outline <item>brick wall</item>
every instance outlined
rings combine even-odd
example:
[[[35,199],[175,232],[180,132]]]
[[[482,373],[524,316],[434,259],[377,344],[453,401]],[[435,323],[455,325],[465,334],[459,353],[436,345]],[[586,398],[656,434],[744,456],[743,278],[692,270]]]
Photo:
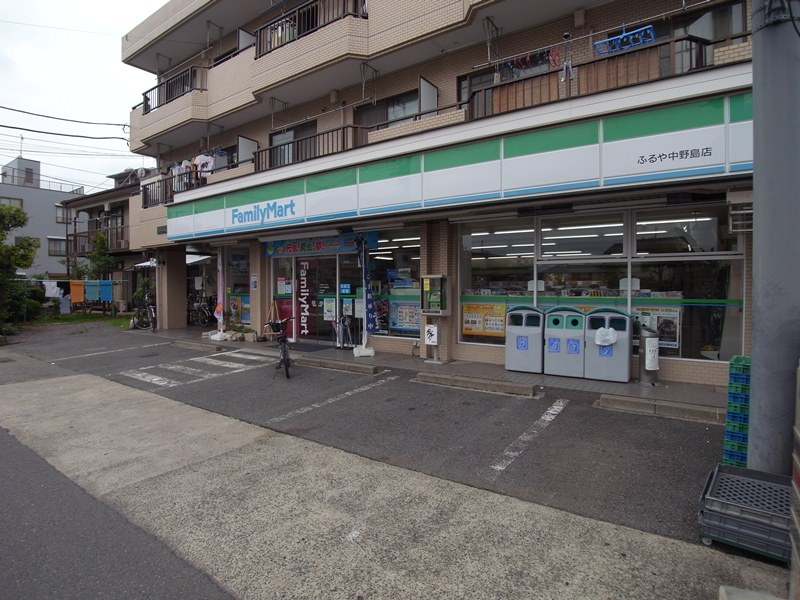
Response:
[[[741,61],[752,60],[752,43],[750,39],[745,42],[728,46],[717,48],[714,51],[714,65],[721,65]]]

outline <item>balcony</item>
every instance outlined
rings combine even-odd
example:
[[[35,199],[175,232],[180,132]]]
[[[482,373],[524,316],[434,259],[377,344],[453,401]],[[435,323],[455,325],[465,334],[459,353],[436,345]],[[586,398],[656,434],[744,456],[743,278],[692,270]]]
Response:
[[[554,68],[544,73],[503,82],[473,91],[467,101],[426,111],[367,127],[349,125],[255,151],[253,168],[241,169],[218,178],[216,173],[208,178],[209,182],[266,171],[430,130],[483,119],[517,110],[527,109],[641,84],[709,70],[731,63],[749,61],[751,57],[751,33],[746,33],[724,40],[709,41],[689,36],[679,37],[605,55],[582,63]],[[142,208],[171,203],[175,193],[205,184],[205,180],[193,179],[182,181],[169,178],[142,185]]]
[[[282,46],[283,46],[312,33],[323,27],[349,16],[364,18],[368,16],[366,0],[312,0],[296,8],[256,30],[256,60]]]
[[[111,226],[99,229],[67,234],[67,256],[85,256],[93,250],[93,246],[92,241],[95,235],[102,233],[107,236],[108,244],[108,249],[110,253],[129,250],[129,226]]]
[[[205,73],[206,69],[193,66],[162,82],[158,85],[143,93],[142,115],[147,115],[152,111],[181,97],[195,90],[205,90]]]

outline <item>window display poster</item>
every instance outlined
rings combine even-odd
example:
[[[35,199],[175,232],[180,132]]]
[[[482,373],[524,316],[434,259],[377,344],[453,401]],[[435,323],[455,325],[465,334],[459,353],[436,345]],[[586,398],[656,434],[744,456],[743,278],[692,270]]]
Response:
[[[329,321],[335,320],[336,316],[335,308],[336,298],[324,298],[323,315],[324,320]]]
[[[503,337],[505,333],[504,327],[505,317],[505,304],[496,303],[476,304],[467,303],[462,305],[462,331],[463,335],[477,335]]]
[[[389,317],[390,329],[396,331],[404,331],[419,332],[420,326],[420,302],[393,300],[389,300]]]
[[[279,295],[286,295],[286,277],[278,277],[276,281],[276,293]]]
[[[654,307],[652,308],[641,308],[634,312],[634,318],[638,318],[642,325],[658,332],[659,342],[659,347],[680,349],[681,309],[676,307]]]

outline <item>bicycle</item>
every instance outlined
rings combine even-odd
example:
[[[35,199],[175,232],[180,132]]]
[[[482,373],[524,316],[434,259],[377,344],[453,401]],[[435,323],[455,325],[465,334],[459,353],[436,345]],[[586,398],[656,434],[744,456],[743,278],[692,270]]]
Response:
[[[287,317],[278,321],[270,321],[264,327],[265,331],[269,327],[272,333],[277,333],[277,340],[279,352],[279,360],[273,378],[283,366],[287,380],[290,378],[290,367],[292,363],[289,350],[288,342],[288,338],[285,332],[289,321],[293,320],[294,317]]]
[[[156,327],[156,319],[155,296],[152,292],[146,292],[144,299],[144,306],[139,307],[134,315],[133,320],[134,326],[139,329],[149,329],[155,333]]]
[[[189,311],[189,319],[191,324],[206,327],[212,324],[216,320],[213,316],[204,298],[190,295],[189,300],[191,307]]]

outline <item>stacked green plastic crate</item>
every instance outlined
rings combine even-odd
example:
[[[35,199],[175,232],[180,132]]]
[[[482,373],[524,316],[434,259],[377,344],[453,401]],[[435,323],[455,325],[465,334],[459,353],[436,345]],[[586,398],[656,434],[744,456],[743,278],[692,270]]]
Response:
[[[730,359],[728,395],[723,457],[723,464],[743,467],[747,467],[748,429],[749,425],[750,399],[750,378],[751,360],[749,356],[735,356]]]

